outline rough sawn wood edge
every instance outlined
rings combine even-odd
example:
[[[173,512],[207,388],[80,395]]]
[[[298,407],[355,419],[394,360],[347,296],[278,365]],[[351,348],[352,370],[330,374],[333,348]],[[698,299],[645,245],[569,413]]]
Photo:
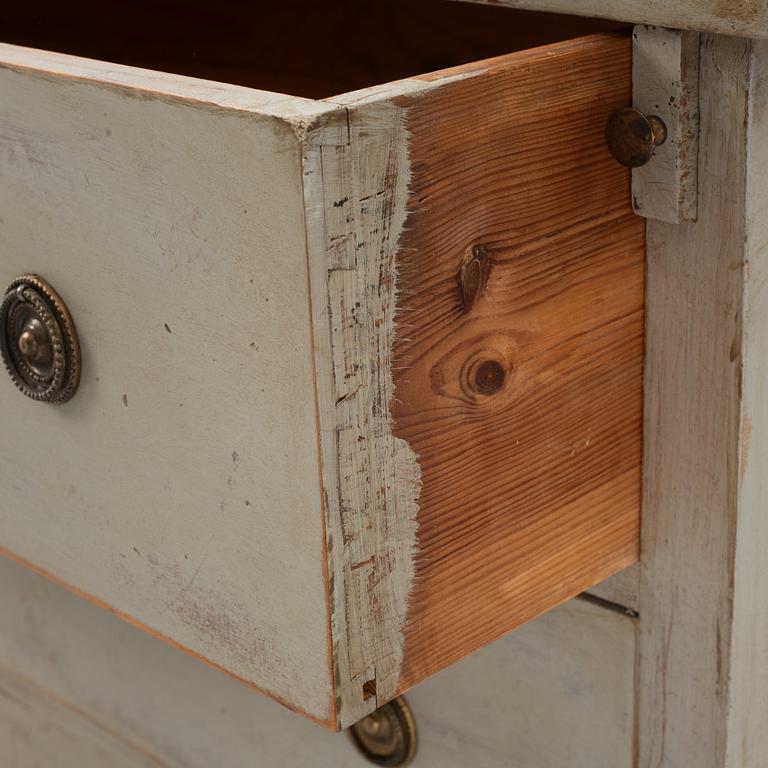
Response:
[[[322,480],[326,519],[326,549],[331,636],[335,686],[335,725],[340,729],[354,723],[396,695],[404,649],[402,633],[413,576],[420,475],[417,459],[405,441],[394,436],[389,404],[394,394],[391,365],[395,326],[397,241],[405,223],[409,172],[406,130],[402,111],[388,99],[374,99],[364,108],[346,111],[316,130],[307,143],[304,167],[305,197]]]

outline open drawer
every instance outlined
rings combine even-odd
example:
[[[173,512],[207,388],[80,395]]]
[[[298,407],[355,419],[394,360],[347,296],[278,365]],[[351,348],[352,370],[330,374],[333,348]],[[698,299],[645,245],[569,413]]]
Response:
[[[631,42],[622,32],[573,38],[595,24],[452,3],[282,3],[265,14],[256,4],[220,3],[212,7],[175,2],[132,4],[121,24],[98,17],[116,10],[11,2],[0,18],[0,288],[24,274],[37,273],[55,288],[69,307],[80,342],[83,376],[72,400],[55,406],[24,398],[8,376],[0,380],[0,545],[3,551],[324,724],[343,728],[432,673],[635,561],[638,547],[641,447],[644,229],[629,205],[629,173],[612,159],[603,141],[607,117],[630,100]],[[71,55],[142,64],[143,69]]]

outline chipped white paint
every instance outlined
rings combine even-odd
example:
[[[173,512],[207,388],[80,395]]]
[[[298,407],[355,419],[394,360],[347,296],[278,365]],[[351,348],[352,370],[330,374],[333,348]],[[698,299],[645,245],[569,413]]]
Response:
[[[766,552],[768,548],[768,518],[765,513],[768,410],[765,389],[768,378],[768,232],[765,213],[768,200],[768,49],[764,42],[706,35],[701,40],[700,83],[701,120],[698,222],[671,225],[652,220],[648,225],[646,408],[645,464],[640,602],[638,768],[764,768],[768,751],[768,684],[768,629]]]
[[[396,694],[403,655],[403,633],[413,576],[420,477],[417,459],[405,442],[393,436],[389,404],[395,393],[391,370],[397,290],[396,259],[399,235],[405,223],[408,182],[407,133],[402,112],[388,99],[348,109],[348,142],[328,141],[326,130],[316,134],[305,163],[305,197],[308,214],[309,247],[323,470],[323,484],[327,509],[327,552],[332,581],[332,630],[336,680],[337,723],[344,728]]]
[[[752,37],[768,37],[768,4],[763,0],[468,0],[495,5],[503,5],[508,7],[613,19],[639,24],[659,25],[665,27]]]
[[[639,26],[633,31],[633,105],[647,114],[658,115],[667,126],[667,141],[657,148],[651,161],[645,165],[632,171],[632,198],[635,211],[644,217],[675,223],[684,220],[695,221],[697,212],[698,143],[699,126],[698,105],[699,57],[699,33]]]
[[[0,441],[0,546],[316,718],[330,720],[333,685],[330,670],[321,495],[319,481],[301,164],[303,135],[322,116],[343,110],[248,90],[0,45],[0,284],[30,270],[44,275],[66,299],[79,331],[85,361],[81,389],[69,404],[54,408],[23,398],[6,375],[0,376],[0,411],[6,439]]]

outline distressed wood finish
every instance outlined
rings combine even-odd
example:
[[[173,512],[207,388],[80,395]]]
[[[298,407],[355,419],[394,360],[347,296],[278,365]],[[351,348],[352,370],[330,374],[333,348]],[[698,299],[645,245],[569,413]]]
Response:
[[[348,685],[337,687],[337,722],[345,727],[365,712],[527,620],[632,563],[637,558],[640,481],[644,234],[629,204],[628,173],[613,161],[604,145],[604,125],[612,111],[629,100],[630,40],[596,36],[334,99],[348,108],[349,144],[338,144],[319,133],[305,169],[305,190],[320,176],[326,199],[320,211],[308,196],[314,320],[332,604],[334,663]],[[477,258],[490,270],[471,299],[461,296],[460,278]],[[496,371],[503,380],[494,392],[480,372]],[[477,141],[465,141],[470,123]],[[407,604],[398,600],[413,585]],[[392,400],[392,417],[381,406]]]
[[[644,217],[675,223],[685,220],[695,221],[697,217],[698,138],[699,132],[698,99],[699,75],[699,33],[639,26],[633,30],[633,106],[649,115],[656,115],[664,121],[667,129],[667,139],[655,152],[651,162],[632,171],[632,201],[635,212]]]
[[[630,211],[628,172],[614,163],[604,145],[603,128],[610,111],[630,101],[630,38],[595,36],[480,62],[318,102],[6,46],[0,46],[2,267],[9,282],[17,273],[39,271],[64,295],[84,347],[84,379],[76,400],[53,410],[22,399],[7,380],[0,388],[7,440],[0,444],[0,545],[5,552],[326,725],[343,728],[419,681],[633,562],[638,554],[644,226]],[[20,481],[42,465],[40,483]]]
[[[639,647],[639,768],[757,768],[764,765],[768,748],[766,678],[768,663],[766,595],[768,591],[765,467],[768,414],[764,395],[768,354],[766,338],[768,257],[765,211],[768,194],[768,51],[763,43],[704,35],[701,50],[701,145],[698,223],[673,226],[651,221],[648,230],[648,257],[645,475]]]
[[[656,25],[665,27],[760,38],[768,37],[768,5],[762,0],[464,0],[519,9],[525,8],[540,11],[557,12],[627,21],[632,23]]]
[[[137,748],[154,755],[168,768],[305,768],[365,768],[345,736],[322,731],[262,697],[9,561],[0,560],[0,614],[4,617],[0,639],[0,668],[12,668],[44,687],[54,699],[71,704],[86,718],[77,730],[86,737],[94,728],[89,719],[136,745],[124,754],[130,756]],[[416,766],[432,768],[632,768],[635,629],[633,620],[576,599],[541,617],[413,690],[407,697],[416,717],[420,743]],[[61,768],[92,768],[74,749],[48,764]],[[106,759],[92,767],[156,765],[141,758],[133,762]],[[35,762],[6,763],[3,768],[38,768]],[[3,757],[17,735],[1,740]],[[48,756],[38,735],[37,753]]]
[[[83,378],[77,397],[62,408],[48,408],[22,397],[4,374],[0,383],[0,410],[5,438],[0,444],[0,547],[319,720],[331,719],[332,686],[329,669],[323,530],[315,432],[301,172],[301,136],[307,125],[331,107],[293,98],[0,45],[2,257],[2,286],[18,274],[37,271],[57,287],[75,318],[83,350]]]

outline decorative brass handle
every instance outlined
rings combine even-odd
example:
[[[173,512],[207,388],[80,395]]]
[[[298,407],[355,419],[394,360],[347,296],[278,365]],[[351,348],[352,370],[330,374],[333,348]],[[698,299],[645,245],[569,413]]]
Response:
[[[19,277],[10,284],[0,305],[0,350],[4,364],[17,387],[26,395],[35,400],[56,404],[66,402],[74,395],[80,381],[81,361],[79,342],[73,321],[63,301],[53,288],[39,276],[30,274]]]
[[[606,139],[610,150],[616,160],[623,165],[632,168],[639,167],[646,164],[652,157],[656,148],[664,143],[667,138],[667,128],[662,119],[654,115],[646,115],[637,109],[629,108],[623,108],[613,113],[608,122],[606,130]]]
[[[356,747],[365,758],[374,765],[396,767],[409,765],[415,756],[417,745],[417,738],[415,722],[411,710],[403,697],[399,697],[380,707],[372,713],[349,728],[349,735]]]

